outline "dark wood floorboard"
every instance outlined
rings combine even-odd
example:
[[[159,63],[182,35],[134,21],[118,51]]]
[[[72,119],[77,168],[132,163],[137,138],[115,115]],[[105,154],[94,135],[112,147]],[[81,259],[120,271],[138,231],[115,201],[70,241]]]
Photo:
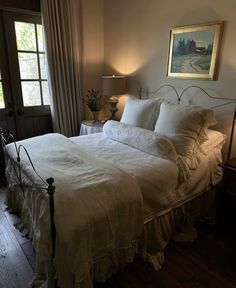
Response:
[[[104,284],[95,284],[95,288],[236,288],[236,226],[234,218],[233,224],[228,225],[228,221],[221,221],[221,225],[210,226],[205,224],[198,224],[198,230],[199,232],[197,240],[192,243],[176,243],[171,241],[166,250],[165,257],[165,263],[162,269],[157,272],[150,264],[138,259],[131,263],[122,271],[116,274]],[[16,224],[19,219],[6,211],[3,203],[4,197],[4,189],[0,189],[0,288],[25,288],[32,277],[35,270],[35,255],[29,240],[16,230],[13,224]]]
[[[34,275],[33,269],[35,268],[35,256],[31,245],[30,241],[25,237],[13,226],[16,221],[20,221],[16,217],[12,215],[5,209],[4,200],[5,197],[4,190],[0,188],[0,253],[0,288],[26,288],[28,284],[32,279]],[[29,248],[25,247],[29,245],[30,246],[31,252],[30,252],[32,260],[28,262],[27,256]],[[32,265],[32,261],[34,264]]]

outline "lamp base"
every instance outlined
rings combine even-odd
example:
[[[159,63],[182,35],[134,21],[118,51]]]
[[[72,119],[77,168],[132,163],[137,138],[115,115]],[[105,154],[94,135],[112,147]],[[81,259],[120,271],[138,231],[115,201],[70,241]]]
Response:
[[[118,110],[116,106],[117,106],[117,102],[110,102],[110,107],[109,111],[110,111],[112,115],[111,116],[109,119],[110,120],[116,120],[117,121],[118,120],[116,116],[115,115]]]

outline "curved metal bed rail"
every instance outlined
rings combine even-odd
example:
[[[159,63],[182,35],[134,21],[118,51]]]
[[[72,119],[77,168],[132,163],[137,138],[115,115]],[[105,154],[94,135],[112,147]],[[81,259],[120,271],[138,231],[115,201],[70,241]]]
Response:
[[[236,122],[236,99],[232,98],[230,98],[216,97],[209,94],[206,90],[199,86],[195,85],[191,85],[183,89],[184,90],[180,93],[178,93],[177,89],[173,86],[169,84],[165,84],[153,91],[148,91],[148,88],[146,91],[146,95],[155,94],[160,90],[165,87],[170,87],[175,93],[177,97],[178,103],[178,105],[181,101],[184,94],[186,94],[187,91],[194,88],[194,89],[198,89],[206,95],[211,99],[216,100],[220,100],[227,101],[227,102],[222,104],[211,107],[213,109],[214,109],[225,106],[225,105],[234,104],[235,106],[232,124],[231,129],[229,144],[228,153],[227,159],[229,159],[231,154],[232,145],[234,137],[234,129]],[[142,92],[142,88],[140,88],[139,93],[139,97],[141,100]]]
[[[51,260],[53,265],[54,257],[55,257],[56,239],[56,230],[54,218],[54,195],[55,191],[54,180],[52,177],[48,178],[46,181],[40,176],[35,167],[27,149],[21,144],[18,146],[12,134],[9,134],[7,138],[4,137],[3,129],[1,127],[0,129],[1,145],[4,153],[7,153],[5,147],[6,149],[6,145],[10,143],[14,143],[14,145],[16,153],[16,162],[18,167],[18,171],[16,171],[16,169],[14,165],[13,165],[16,176],[19,182],[19,185],[21,188],[24,196],[24,188],[35,188],[39,189],[46,190],[47,193],[49,198],[50,218],[51,230],[51,238],[52,258]],[[24,185],[22,182],[22,178],[21,155],[22,151],[24,151],[29,162],[34,172],[40,180],[44,186],[36,186]]]
[[[231,101],[235,103],[236,101],[236,99],[230,98],[216,97],[209,94],[206,90],[199,86],[196,85],[192,85],[187,87],[180,93],[180,102],[181,100],[181,99],[185,93],[189,90],[193,88],[199,89],[200,90],[210,98],[213,99],[218,100],[222,100]],[[229,103],[225,104],[226,105]]]
[[[172,85],[168,84],[163,84],[165,85],[161,85],[160,87],[153,91],[148,91],[150,90],[146,89],[146,96],[150,95],[154,95],[164,88],[170,88],[174,91],[174,95],[176,95],[178,103],[180,102],[181,98],[176,88]],[[142,97],[143,90],[144,89],[140,88],[139,93],[139,99],[143,98]]]
[[[230,98],[216,97],[211,95],[204,89],[200,87],[195,85],[192,85],[187,87],[181,92],[180,97],[180,101],[182,97],[189,89],[195,88],[201,90],[206,95],[210,98],[214,100],[221,100],[228,101],[228,102],[212,107],[212,109],[213,109],[225,106],[225,105],[234,104],[235,106],[233,119],[232,123],[230,136],[229,143],[228,154],[227,159],[229,160],[230,158],[232,147],[234,136],[234,129],[236,121],[236,99]]]

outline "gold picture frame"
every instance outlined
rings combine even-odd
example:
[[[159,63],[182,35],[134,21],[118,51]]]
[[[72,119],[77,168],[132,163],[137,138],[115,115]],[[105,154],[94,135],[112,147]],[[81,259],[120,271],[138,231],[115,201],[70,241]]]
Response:
[[[210,23],[173,28],[170,32],[169,55],[167,76],[171,78],[201,79],[206,80],[216,80],[220,45],[223,27],[223,22]]]

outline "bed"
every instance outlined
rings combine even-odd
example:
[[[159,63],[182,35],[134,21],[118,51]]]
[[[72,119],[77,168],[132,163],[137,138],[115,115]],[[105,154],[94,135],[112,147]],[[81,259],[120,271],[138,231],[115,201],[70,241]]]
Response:
[[[214,219],[214,188],[221,178],[221,172],[218,165],[222,161],[221,152],[226,137],[222,133],[209,129],[215,122],[212,110],[190,106],[180,106],[161,100],[143,100],[131,99],[126,105],[121,122],[109,121],[105,124],[103,133],[67,138],[59,134],[49,134],[17,142],[17,147],[24,147],[20,157],[16,152],[14,143],[5,146],[6,164],[6,175],[9,183],[7,201],[9,209],[20,213],[24,227],[32,241],[37,257],[37,274],[33,284],[37,287],[53,287],[55,275],[60,287],[92,288],[95,281],[103,282],[138,256],[151,262],[158,271],[164,263],[164,250],[170,238],[180,241],[193,241],[197,234],[192,222],[197,218],[204,219]],[[45,180],[49,176],[53,177],[56,183],[55,198],[51,199],[55,207],[54,218],[50,217],[50,210]],[[180,122],[175,120],[174,114],[183,116]],[[51,228],[55,225],[56,235],[51,232]],[[179,133],[172,133],[173,123],[177,125],[173,128]],[[55,236],[56,245],[50,245]],[[193,119],[186,122],[186,117]],[[51,182],[49,188],[54,188]]]

